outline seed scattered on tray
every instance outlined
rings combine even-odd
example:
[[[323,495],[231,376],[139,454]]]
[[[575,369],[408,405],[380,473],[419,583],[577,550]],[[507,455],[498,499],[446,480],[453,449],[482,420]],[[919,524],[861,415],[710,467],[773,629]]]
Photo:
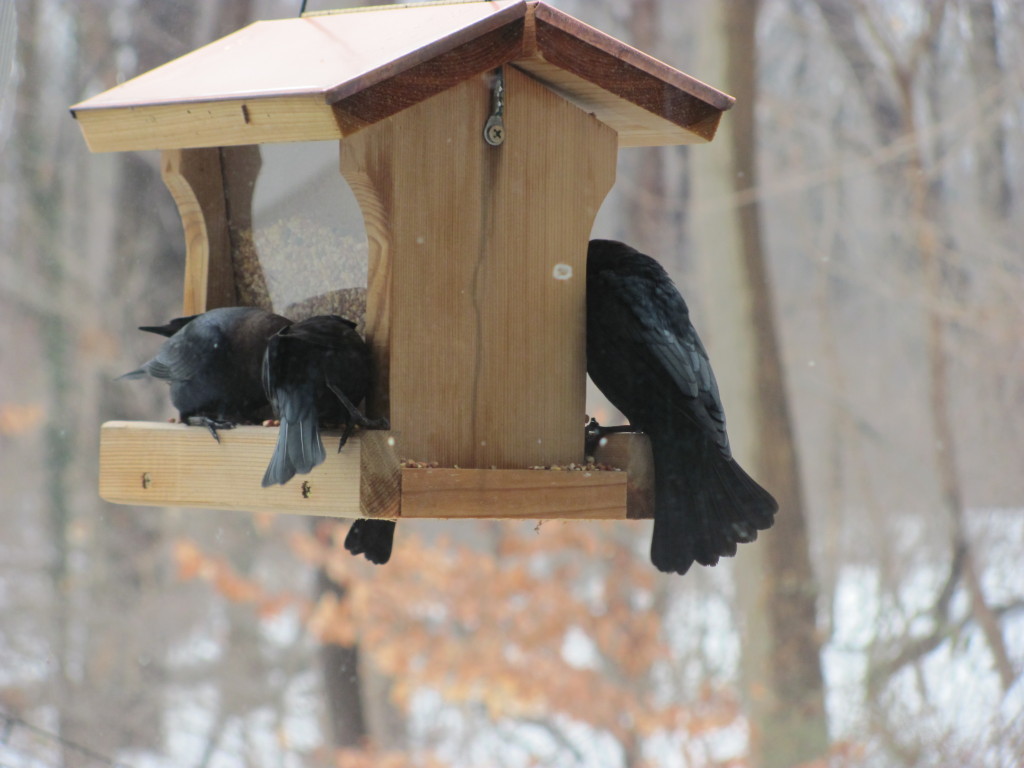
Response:
[[[564,471],[607,471],[618,472],[623,470],[618,467],[614,467],[607,464],[589,461],[581,464],[572,463],[565,465],[550,465],[544,466],[538,465],[527,467],[531,470]],[[426,468],[440,468],[439,462],[434,461],[430,462],[407,459],[401,459],[399,465],[403,468],[421,469]],[[453,469],[460,469],[456,465]]]
[[[623,471],[618,467],[614,467],[608,464],[595,462],[591,460],[581,464],[573,463],[566,465],[548,465],[544,466],[538,465],[529,467],[529,469],[539,470],[560,471]]]
[[[432,462],[418,461],[410,459],[400,459],[400,465],[404,468],[439,468],[439,463],[435,461]]]

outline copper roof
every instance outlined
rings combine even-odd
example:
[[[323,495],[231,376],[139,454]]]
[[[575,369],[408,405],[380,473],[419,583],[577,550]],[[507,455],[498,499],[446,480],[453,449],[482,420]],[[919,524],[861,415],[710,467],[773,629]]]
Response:
[[[524,70],[617,130],[622,145],[675,144],[710,140],[721,113],[732,105],[732,98],[540,1],[495,0],[488,2],[378,6],[346,12],[258,22],[71,107],[92,151],[109,151],[231,145],[284,141],[337,139],[465,80],[507,63]]]

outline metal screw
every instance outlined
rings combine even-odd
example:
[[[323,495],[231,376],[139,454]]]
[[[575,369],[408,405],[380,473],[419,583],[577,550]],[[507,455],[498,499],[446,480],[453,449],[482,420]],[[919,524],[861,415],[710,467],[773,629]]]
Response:
[[[491,101],[491,113],[485,123],[483,135],[486,142],[492,146],[499,146],[505,141],[505,135],[503,123],[504,99],[504,80],[503,71],[500,66],[494,71],[493,75]]]
[[[490,146],[498,146],[502,144],[505,138],[503,125],[499,122],[489,122],[485,127],[485,139]]]

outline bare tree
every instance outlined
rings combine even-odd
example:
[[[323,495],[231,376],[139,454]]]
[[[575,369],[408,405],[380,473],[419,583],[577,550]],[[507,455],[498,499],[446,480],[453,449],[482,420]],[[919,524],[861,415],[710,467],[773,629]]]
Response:
[[[880,9],[868,3],[853,4],[830,0],[817,0],[831,35],[851,67],[880,138],[907,146],[903,162],[896,165],[897,181],[907,191],[910,239],[906,246],[916,257],[924,291],[928,394],[928,406],[933,434],[934,459],[939,483],[939,503],[949,519],[953,552],[950,582],[962,579],[971,602],[971,611],[986,640],[1005,691],[1010,688],[1017,676],[996,616],[986,599],[966,530],[964,494],[957,457],[957,441],[950,390],[951,368],[945,309],[950,289],[944,262],[942,201],[938,193],[938,177],[929,161],[928,139],[919,122],[922,102],[929,92],[927,62],[937,48],[937,42],[950,8],[948,0],[928,4],[922,26],[909,44],[897,46],[886,32]],[[867,35],[880,54],[884,67],[874,64]],[[937,597],[936,610],[942,616],[947,587]],[[987,18],[983,10],[974,10],[971,18],[976,21]],[[992,40],[982,40],[986,49]],[[997,203],[1003,193],[996,193]]]

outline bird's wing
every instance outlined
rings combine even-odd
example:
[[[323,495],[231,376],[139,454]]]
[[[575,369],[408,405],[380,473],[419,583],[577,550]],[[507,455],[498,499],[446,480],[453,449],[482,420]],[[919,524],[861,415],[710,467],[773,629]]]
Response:
[[[313,317],[294,324],[281,332],[281,339],[296,340],[306,344],[328,348],[337,348],[351,344],[354,338],[359,338],[355,330],[355,324],[339,316],[331,315]]]
[[[153,377],[172,381],[187,381],[195,377],[209,361],[203,358],[209,354],[209,345],[196,343],[194,339],[180,335],[175,335],[165,342],[154,358],[144,366],[147,372]]]
[[[613,284],[602,294],[621,305],[615,309],[621,320],[620,327],[640,363],[650,371],[649,381],[666,384],[669,389],[663,393],[676,411],[705,431],[728,456],[729,451],[724,412],[716,382],[707,353],[690,321],[685,303],[673,284],[667,280],[652,280],[650,275],[606,272],[598,277]]]

